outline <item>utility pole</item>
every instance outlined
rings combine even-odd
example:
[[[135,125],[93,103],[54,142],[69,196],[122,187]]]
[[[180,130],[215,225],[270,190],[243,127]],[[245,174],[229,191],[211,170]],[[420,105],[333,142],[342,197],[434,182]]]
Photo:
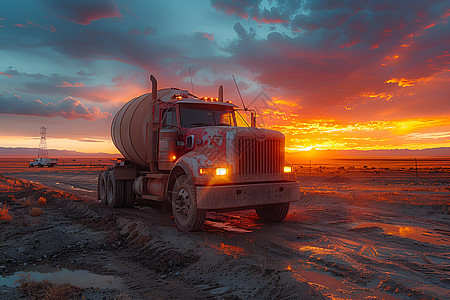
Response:
[[[418,169],[417,158],[415,158],[415,165],[416,177],[418,178],[419,177],[418,174]]]
[[[41,135],[39,147],[38,152],[38,158],[48,158],[48,153],[46,139],[46,132],[47,128],[43,126],[41,126],[40,129],[40,135]]]

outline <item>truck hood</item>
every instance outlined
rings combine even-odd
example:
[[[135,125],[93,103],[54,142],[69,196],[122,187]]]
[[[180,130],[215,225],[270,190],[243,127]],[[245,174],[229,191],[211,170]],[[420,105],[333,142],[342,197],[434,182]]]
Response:
[[[220,126],[210,126],[208,127],[200,127],[188,129],[186,132],[186,136],[194,136],[196,146],[211,147],[220,147],[225,140],[233,140],[237,138],[254,138],[258,140],[271,139],[284,139],[285,137],[283,133],[276,131],[267,129],[251,127],[242,127]]]
[[[199,175],[199,168],[218,167],[228,167],[233,176],[237,175],[238,162],[237,157],[240,156],[238,147],[239,143],[249,143],[250,140],[261,142],[279,140],[278,145],[284,145],[284,134],[277,131],[260,128],[228,127],[227,126],[213,126],[209,127],[199,127],[186,130],[186,141],[189,137],[194,139],[193,149],[190,149],[176,161],[176,165],[183,166],[183,169],[188,170],[196,181],[204,177]],[[268,180],[279,177],[278,174],[258,174],[258,176],[252,175],[244,179],[249,182],[254,181]],[[252,153],[244,152],[242,157],[246,159]],[[264,159],[260,154],[259,159]],[[283,155],[278,158],[282,159]],[[275,143],[270,144],[275,146]]]

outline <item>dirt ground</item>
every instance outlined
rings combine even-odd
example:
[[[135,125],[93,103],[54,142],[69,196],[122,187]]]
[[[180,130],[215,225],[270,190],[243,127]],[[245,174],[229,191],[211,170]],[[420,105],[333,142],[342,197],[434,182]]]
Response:
[[[299,175],[302,195],[300,201],[293,203],[286,220],[276,224],[261,224],[253,210],[226,214],[209,213],[203,232],[178,233],[171,216],[154,208],[137,203],[132,209],[111,209],[96,202],[96,180],[100,168],[75,166],[49,169],[0,168],[0,209],[7,207],[11,220],[0,220],[0,299],[39,298],[62,290],[60,284],[69,283],[78,288],[69,289],[75,299],[162,299],[170,298],[259,299],[446,299],[450,290],[450,174],[446,172],[430,172],[419,177],[393,172],[324,172],[315,176]],[[43,280],[50,283],[40,288],[29,284]]]

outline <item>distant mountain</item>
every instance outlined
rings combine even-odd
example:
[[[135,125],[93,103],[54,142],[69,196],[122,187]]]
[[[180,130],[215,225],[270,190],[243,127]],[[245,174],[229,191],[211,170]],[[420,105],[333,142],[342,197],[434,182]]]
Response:
[[[369,150],[365,151],[361,150],[316,150],[293,152],[287,153],[287,158],[315,158],[328,159],[343,158],[341,159],[350,158],[402,158],[445,157],[450,158],[450,147],[442,147],[440,148],[435,148],[420,150],[397,149],[389,150]],[[88,153],[66,150],[49,149],[49,156],[53,158],[64,157],[79,157],[94,158],[98,157],[105,158],[114,158],[121,157],[121,154],[97,153]],[[38,148],[16,148],[0,147],[0,157],[7,158],[21,157],[34,158],[38,152]]]
[[[48,151],[50,158],[70,157],[70,158],[74,157],[99,158],[114,158],[123,156],[121,154],[97,153],[86,153],[74,151],[66,150],[48,149]],[[17,158],[21,157],[32,158],[36,157],[38,152],[38,148],[26,148],[22,147],[14,148],[4,147],[0,147],[0,157],[7,158]]]
[[[316,158],[325,159],[332,159],[361,158],[368,159],[372,158],[376,159],[378,158],[382,159],[393,158],[412,158],[410,159],[419,158],[450,158],[450,147],[442,147],[438,148],[434,148],[419,150],[400,149],[382,150],[317,150],[293,152],[287,153],[287,158],[295,158],[312,159]]]
[[[379,157],[383,158],[388,157],[402,157],[406,158],[423,157],[450,157],[450,148],[446,147],[439,148],[434,148],[419,150],[400,149],[380,150],[369,150],[365,151],[361,150],[347,150],[337,151],[337,156],[352,157],[361,157],[359,156],[368,157]]]

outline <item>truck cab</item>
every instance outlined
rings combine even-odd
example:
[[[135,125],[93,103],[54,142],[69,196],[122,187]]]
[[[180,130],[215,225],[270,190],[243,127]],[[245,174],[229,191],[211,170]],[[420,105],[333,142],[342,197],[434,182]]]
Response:
[[[281,132],[249,126],[241,115],[238,107],[230,102],[225,102],[220,92],[218,98],[205,97],[201,98],[179,89],[156,90],[156,80],[154,80],[152,93],[143,95],[128,102],[114,118],[112,126],[112,136],[114,144],[125,157],[108,170],[99,175],[99,199],[112,207],[130,206],[136,197],[156,201],[165,202],[172,210],[177,227],[182,231],[192,231],[201,229],[208,211],[225,211],[249,209],[255,209],[259,217],[266,222],[275,222],[283,220],[288,212],[290,203],[299,199],[299,186],[297,181],[292,180],[292,169],[285,165],[284,145],[286,140]],[[253,118],[251,124],[255,124]]]

